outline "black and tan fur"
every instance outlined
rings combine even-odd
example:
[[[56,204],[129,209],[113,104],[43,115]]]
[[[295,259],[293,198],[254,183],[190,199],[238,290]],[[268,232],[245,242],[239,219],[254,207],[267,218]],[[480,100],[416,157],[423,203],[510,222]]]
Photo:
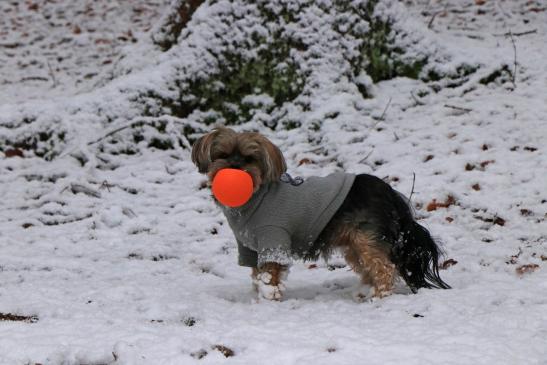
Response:
[[[383,297],[392,293],[395,277],[400,276],[413,291],[422,288],[450,288],[439,276],[438,269],[440,250],[428,231],[414,220],[411,210],[405,198],[380,179],[371,175],[357,175],[351,189],[342,205],[324,229],[315,243],[316,248],[308,259],[316,259],[321,255],[328,257],[333,252],[337,250],[342,251],[348,264],[360,277],[363,284],[371,285],[373,297]],[[222,127],[214,130],[197,140],[192,149],[192,159],[201,173],[207,174],[210,182],[221,168],[236,168],[244,170],[252,175],[255,192],[263,184],[277,182],[286,170],[286,164],[280,149],[261,134],[249,132],[238,133],[231,129]],[[272,261],[259,268],[253,268],[252,277],[255,282],[261,277],[260,273],[267,273],[268,282],[264,284],[281,288],[281,279],[286,276],[287,268]],[[278,295],[274,299],[281,299]]]

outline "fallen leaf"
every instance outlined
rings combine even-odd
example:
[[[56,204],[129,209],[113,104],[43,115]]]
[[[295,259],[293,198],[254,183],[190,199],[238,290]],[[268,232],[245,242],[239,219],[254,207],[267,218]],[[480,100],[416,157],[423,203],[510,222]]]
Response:
[[[6,158],[19,157],[24,157],[23,151],[21,149],[15,148],[13,149],[7,149],[4,153]]]
[[[535,271],[535,270],[539,268],[539,265],[535,264],[527,264],[525,265],[519,266],[516,270],[517,274],[522,275],[526,274],[527,273],[531,273]]]
[[[222,353],[226,358],[234,356],[235,354],[233,350],[225,346],[221,345],[214,345],[212,348]]]
[[[488,161],[484,161],[480,163],[480,165],[483,169],[490,164],[494,163],[496,161],[494,160],[486,160]]]
[[[448,195],[444,202],[439,202],[435,199],[427,205],[426,209],[428,212],[437,210],[439,208],[447,208],[450,206],[455,204],[456,202],[455,198],[451,195]]]
[[[445,270],[452,266],[456,265],[459,262],[453,259],[447,259],[440,265],[440,269]]]

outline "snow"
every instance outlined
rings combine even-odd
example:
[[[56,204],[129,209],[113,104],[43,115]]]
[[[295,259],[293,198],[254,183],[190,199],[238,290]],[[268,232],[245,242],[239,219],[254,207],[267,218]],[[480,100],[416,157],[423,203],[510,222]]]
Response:
[[[421,290],[414,295],[401,290],[388,298],[361,303],[352,299],[360,282],[339,257],[315,264],[296,262],[291,269],[283,302],[256,301],[248,268],[237,267],[237,252],[232,233],[191,160],[188,147],[164,151],[143,147],[134,155],[99,154],[97,140],[138,120],[152,121],[131,103],[131,95],[140,88],[169,93],[161,82],[183,69],[190,73],[216,61],[202,49],[223,47],[210,31],[216,26],[210,12],[230,12],[223,0],[198,10],[185,40],[165,55],[153,49],[147,32],[158,21],[167,1],[138,1],[131,8],[107,1],[36,2],[55,22],[71,29],[78,23],[83,32],[58,45],[63,30],[50,31],[31,5],[0,3],[0,11],[18,16],[2,18],[0,26],[0,136],[34,132],[39,125],[67,131],[67,143],[52,162],[31,155],[0,159],[0,313],[38,317],[32,321],[0,321],[0,364],[422,364],[547,364],[547,192],[546,185],[547,91],[546,8],[542,0],[494,1],[406,1],[404,13],[395,5],[382,10],[400,17],[412,44],[410,56],[433,55],[435,68],[452,72],[463,62],[481,67],[459,86],[434,89],[424,82],[400,78],[373,85],[373,98],[364,99],[351,82],[339,76],[347,66],[337,52],[352,52],[355,45],[338,43],[337,34],[326,34],[339,48],[315,63],[305,55],[295,55],[312,72],[306,95],[281,107],[292,119],[302,121],[303,128],[273,131],[259,124],[272,117],[257,112],[250,123],[239,128],[258,128],[280,146],[287,159],[291,176],[325,175],[341,169],[378,175],[407,196],[411,194],[417,217],[439,240],[453,264],[440,272],[452,290]],[[240,43],[252,29],[268,36],[272,29],[254,24],[253,6],[239,28],[224,30]],[[63,59],[63,69],[55,72],[57,81],[22,80],[32,74],[48,78],[48,51]],[[478,81],[505,64],[513,71],[516,57],[517,77],[484,85]],[[10,32],[13,21],[43,35],[41,43],[57,45],[51,49],[27,42],[21,31]],[[182,119],[164,116],[169,128],[181,121],[197,126],[199,112]],[[271,106],[269,95],[248,96],[248,102]],[[131,28],[136,44],[115,38]],[[443,204],[450,195],[456,204],[428,209],[434,199]],[[2,44],[17,41],[28,46],[3,49]],[[21,64],[39,58],[30,74]],[[22,115],[38,120],[25,126],[18,124]],[[77,17],[70,25],[58,16],[62,13]],[[75,155],[96,161],[82,167]],[[315,14],[311,9],[301,16],[302,25]],[[87,6],[96,9],[85,17],[77,11]],[[114,71],[102,57],[119,60]],[[324,124],[318,132],[308,128],[320,120]],[[325,36],[310,27],[305,36]],[[367,75],[360,75],[360,83],[371,85]],[[225,357],[223,348],[232,349],[233,356]],[[114,15],[105,21],[101,12]],[[87,34],[86,26],[99,30]],[[86,80],[87,72],[98,75]]]

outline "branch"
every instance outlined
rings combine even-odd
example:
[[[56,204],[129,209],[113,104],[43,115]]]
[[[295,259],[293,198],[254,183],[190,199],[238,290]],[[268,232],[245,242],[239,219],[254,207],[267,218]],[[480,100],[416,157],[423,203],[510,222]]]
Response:
[[[414,191],[416,175],[413,171],[413,180],[412,185],[411,192],[408,199],[409,203],[410,206],[411,201]]]
[[[501,37],[510,37],[511,35],[514,36],[522,36],[526,35],[533,34],[537,33],[537,29],[532,29],[534,30],[523,31],[525,32],[513,33],[509,32],[501,34],[494,34],[494,36]]]
[[[433,23],[435,19],[438,15],[446,11],[445,10],[434,12],[429,22],[428,23],[427,27],[428,29],[432,29]]]
[[[71,191],[73,194],[82,193],[89,196],[97,198],[100,198],[101,196],[100,192],[91,189],[81,184],[75,183],[71,183],[70,187]]]
[[[517,51],[515,41],[512,33],[510,30],[509,35],[512,43],[514,54],[514,70],[511,79],[514,88],[516,88],[516,83],[517,65]]]
[[[463,112],[468,113],[474,110],[466,108],[451,105],[447,104],[445,104],[444,107],[449,108]]]
[[[97,143],[119,132],[128,128],[130,128],[140,123],[151,125],[151,122],[141,121],[143,120],[139,120],[137,121],[132,122],[129,124],[118,128],[95,140],[87,143],[87,145],[92,145]]]
[[[386,113],[391,103],[392,99],[391,96],[382,114],[379,119],[383,121],[385,118]]]
[[[153,42],[165,51],[169,50],[172,46],[176,44],[180,34],[192,17],[196,9],[206,0],[173,0],[169,9],[161,21],[159,28],[152,36]]]
[[[49,74],[52,79],[53,83],[53,88],[54,88],[58,85],[53,68],[52,68],[50,63],[48,59],[47,61],[47,65],[49,70]]]

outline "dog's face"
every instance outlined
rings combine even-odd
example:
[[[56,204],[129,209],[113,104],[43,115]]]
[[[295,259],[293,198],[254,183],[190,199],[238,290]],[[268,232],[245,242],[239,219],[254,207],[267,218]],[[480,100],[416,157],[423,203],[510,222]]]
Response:
[[[200,173],[207,174],[211,183],[218,171],[225,168],[232,168],[244,170],[251,175],[255,193],[262,184],[278,181],[280,177],[286,170],[286,163],[280,150],[270,141],[259,133],[249,132],[238,133],[229,128],[221,127],[203,136],[194,143],[192,150],[192,160],[197,167]]]

